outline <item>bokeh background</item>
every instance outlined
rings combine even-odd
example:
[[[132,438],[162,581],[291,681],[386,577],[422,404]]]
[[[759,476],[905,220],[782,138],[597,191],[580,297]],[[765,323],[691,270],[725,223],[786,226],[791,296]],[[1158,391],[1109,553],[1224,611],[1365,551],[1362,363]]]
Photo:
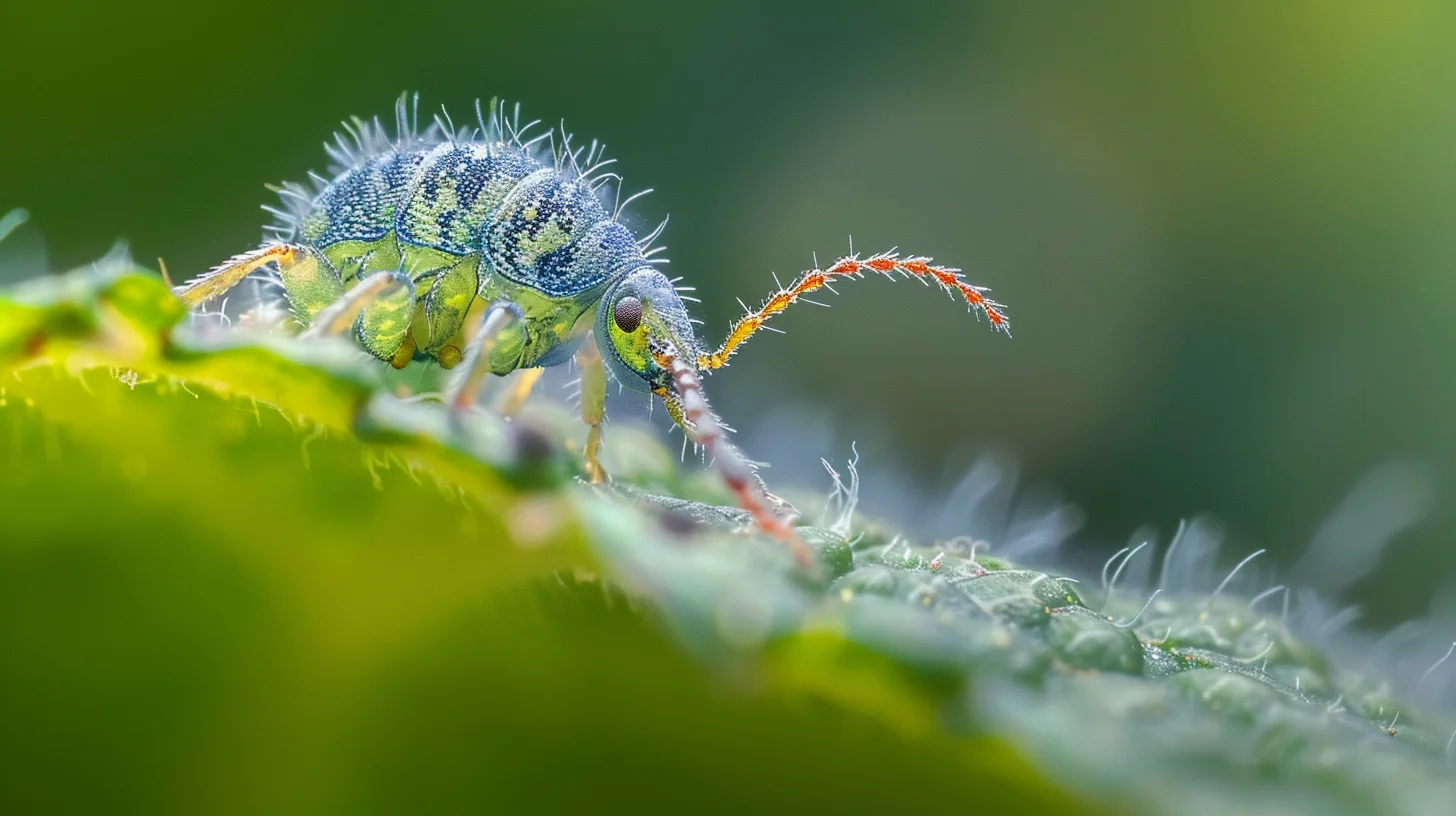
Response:
[[[90,261],[122,237],[141,260],[163,256],[175,275],[190,274],[258,241],[264,185],[324,168],[319,142],[348,114],[383,114],[404,88],[463,112],[477,95],[522,100],[526,113],[606,141],[631,185],[657,189],[633,210],[646,227],[668,214],[672,269],[695,284],[714,340],[738,312],[735,296],[754,302],[781,276],[846,249],[902,248],[957,264],[1011,307],[1014,341],[977,326],[942,295],[911,284],[852,283],[827,311],[803,308],[778,323],[789,334],[759,338],[710,384],[719,410],[754,439],[793,438],[783,428],[805,428],[803,445],[751,451],[791,474],[810,474],[819,455],[843,460],[858,439],[868,494],[945,496],[979,453],[997,449],[1015,457],[1027,482],[1054,486],[1087,513],[1077,548],[1107,554],[1145,522],[1169,531],[1181,516],[1212,512],[1244,549],[1271,548],[1271,564],[1291,565],[1355,485],[1387,461],[1414,462],[1427,519],[1399,536],[1351,596],[1377,625],[1419,614],[1456,572],[1453,453],[1456,230],[1456,7],[1448,3],[820,3],[754,2],[308,3],[255,0],[245,3],[4,3],[0,10],[0,208],[29,207],[58,269]]]

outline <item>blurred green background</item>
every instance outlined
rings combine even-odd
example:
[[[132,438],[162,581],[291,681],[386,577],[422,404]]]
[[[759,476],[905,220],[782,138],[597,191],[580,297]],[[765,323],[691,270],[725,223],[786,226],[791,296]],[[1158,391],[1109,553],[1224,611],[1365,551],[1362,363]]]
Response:
[[[383,114],[404,88],[463,112],[476,96],[521,99],[527,113],[606,141],[630,185],[658,190],[634,209],[643,226],[670,212],[671,268],[697,286],[712,339],[779,274],[848,249],[904,248],[956,264],[1010,306],[1016,339],[997,338],[936,292],[868,280],[845,288],[829,313],[805,308],[781,320],[789,335],[760,338],[711,384],[719,409],[744,429],[781,406],[813,404],[836,442],[830,450],[751,452],[765,459],[845,456],[850,438],[865,441],[872,493],[876,468],[902,470],[914,490],[945,493],[981,449],[1012,451],[1031,480],[1057,485],[1088,513],[1086,548],[1116,549],[1134,528],[1207,510],[1227,522],[1241,546],[1269,548],[1287,566],[1358,479],[1384,461],[1409,458],[1434,468],[1436,514],[1398,542],[1356,594],[1378,623],[1418,614],[1454,573],[1456,380],[1449,367],[1456,331],[1446,306],[1456,292],[1456,104],[1456,7],[1448,3],[761,3],[755,2],[305,3],[258,0],[238,4],[10,2],[0,7],[0,209],[28,206],[49,242],[53,266],[83,264],[123,237],[141,260],[164,256],[174,275],[189,274],[258,241],[264,185],[324,168],[319,142],[347,114]]]

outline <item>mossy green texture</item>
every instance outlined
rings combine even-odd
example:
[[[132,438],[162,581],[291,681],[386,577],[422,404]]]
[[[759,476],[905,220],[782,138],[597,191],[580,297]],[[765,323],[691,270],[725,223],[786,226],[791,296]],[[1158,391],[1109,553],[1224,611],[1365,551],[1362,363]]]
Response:
[[[438,403],[394,396],[385,368],[346,344],[233,335],[205,342],[186,332],[183,309],[154,274],[121,263],[29,283],[0,297],[0,636],[1,808],[8,812],[392,812],[594,810],[977,811],[1031,813],[1444,813],[1456,799],[1444,738],[1453,725],[1400,706],[1380,679],[1353,672],[1234,597],[1155,598],[1116,597],[1090,605],[1073,579],[879,534],[865,522],[800,529],[820,555],[818,572],[805,575],[779,544],[744,531],[742,513],[710,503],[717,490],[680,466],[654,434],[613,426],[604,457],[617,481],[609,490],[581,484],[580,427],[565,410],[541,404],[510,424],[484,411],[458,428]]]

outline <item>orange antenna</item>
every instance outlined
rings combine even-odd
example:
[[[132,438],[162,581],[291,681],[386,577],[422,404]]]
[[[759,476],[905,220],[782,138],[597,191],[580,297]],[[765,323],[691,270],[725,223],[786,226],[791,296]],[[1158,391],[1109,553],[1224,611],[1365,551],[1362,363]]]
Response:
[[[986,288],[972,285],[964,280],[959,269],[934,265],[931,258],[914,256],[901,258],[897,252],[893,251],[861,259],[856,254],[841,258],[827,269],[814,268],[803,273],[790,286],[781,288],[767,298],[758,310],[750,310],[733,325],[726,339],[717,351],[698,357],[698,368],[708,370],[723,368],[740,345],[764,326],[770,318],[786,309],[806,294],[825,287],[834,292],[831,280],[862,277],[867,270],[882,274],[893,279],[896,274],[908,278],[917,278],[926,283],[935,282],[950,294],[962,296],[972,311],[983,313],[994,328],[1009,334],[1009,320],[1002,305],[985,297]]]

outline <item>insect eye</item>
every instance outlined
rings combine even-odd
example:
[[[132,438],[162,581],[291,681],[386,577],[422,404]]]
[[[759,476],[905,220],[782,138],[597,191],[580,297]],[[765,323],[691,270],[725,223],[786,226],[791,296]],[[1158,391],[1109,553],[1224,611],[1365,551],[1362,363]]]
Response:
[[[614,307],[613,314],[616,325],[621,331],[631,333],[639,327],[643,314],[642,302],[635,297],[627,296],[617,301]]]

